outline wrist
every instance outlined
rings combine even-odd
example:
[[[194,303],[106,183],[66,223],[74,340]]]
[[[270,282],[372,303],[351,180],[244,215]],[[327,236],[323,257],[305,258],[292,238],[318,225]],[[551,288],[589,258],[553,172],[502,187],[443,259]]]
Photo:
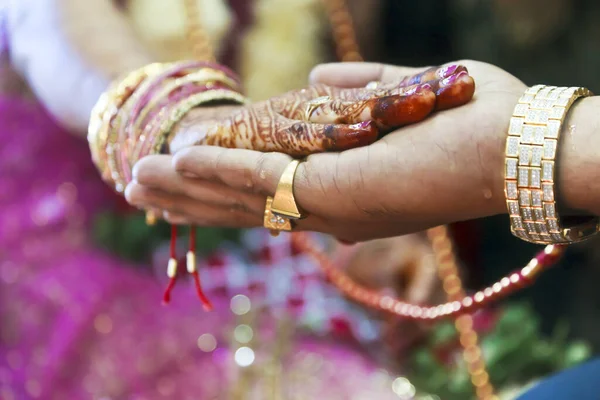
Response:
[[[598,112],[600,108],[600,96],[596,96],[581,99],[575,103],[563,125],[557,158],[557,174],[558,182],[557,193],[560,204],[564,212],[573,215],[584,214],[600,215],[600,180],[595,172],[600,169],[600,137],[596,134],[600,126],[600,116]]]
[[[480,142],[478,149],[485,157],[486,162],[482,164],[482,170],[481,175],[487,178],[483,192],[483,196],[487,199],[485,216],[507,214],[507,207],[505,191],[506,149],[506,143],[509,126],[513,111],[516,104],[527,88],[526,84],[520,83],[513,85],[511,89],[501,94],[498,94],[498,100],[489,119],[490,132],[484,133],[485,137]]]

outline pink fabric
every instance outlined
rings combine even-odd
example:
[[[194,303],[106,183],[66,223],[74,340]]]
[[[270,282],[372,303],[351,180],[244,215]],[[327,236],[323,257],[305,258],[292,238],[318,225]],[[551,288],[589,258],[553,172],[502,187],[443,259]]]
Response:
[[[101,181],[93,165],[85,142],[58,129],[38,105],[22,99],[0,98],[0,296],[0,399],[76,399],[99,398],[122,399],[204,399],[225,397],[226,391],[239,383],[240,368],[233,363],[232,330],[247,317],[239,317],[230,312],[229,303],[233,295],[244,293],[252,299],[253,309],[263,308],[263,320],[254,327],[260,341],[249,345],[257,351],[256,363],[265,362],[273,352],[268,347],[275,323],[287,309],[298,328],[308,328],[312,335],[296,334],[291,339],[291,352],[282,358],[285,387],[308,398],[346,399],[357,393],[371,393],[367,398],[392,399],[391,385],[356,343],[342,338],[355,337],[366,343],[376,340],[378,326],[361,312],[340,299],[335,291],[322,283],[314,265],[302,256],[295,255],[284,235],[265,246],[263,231],[251,231],[246,238],[247,251],[225,249],[201,263],[202,277],[216,308],[214,313],[203,313],[190,281],[182,281],[176,288],[172,305],[167,308],[160,307],[164,270],[157,276],[152,269],[130,265],[94,248],[89,241],[89,221],[97,211],[115,206],[115,197]],[[197,341],[202,334],[211,334],[217,339],[217,349],[208,353],[199,349]],[[320,361],[308,367],[307,357]],[[314,377],[309,381],[298,381],[298,377]]]

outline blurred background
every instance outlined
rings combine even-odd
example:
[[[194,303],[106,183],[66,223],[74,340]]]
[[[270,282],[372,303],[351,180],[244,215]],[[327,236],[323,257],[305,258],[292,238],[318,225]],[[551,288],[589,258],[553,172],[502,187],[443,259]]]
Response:
[[[153,228],[102,183],[89,159],[83,126],[73,125],[82,106],[71,99],[79,99],[69,66],[82,60],[104,72],[119,64],[120,58],[90,57],[94,49],[111,49],[122,38],[101,30],[90,35],[85,26],[103,27],[103,1],[29,0],[12,3],[0,0],[4,27],[0,109],[0,302],[0,400],[23,399],[268,398],[247,390],[262,371],[293,386],[283,398],[317,398],[335,377],[346,383],[348,376],[360,376],[347,390],[373,400],[389,398],[372,394],[382,386],[395,398],[462,400],[475,396],[452,322],[423,327],[390,320],[348,303],[320,279],[319,270],[282,238],[268,242],[263,232],[205,228],[197,235],[207,287],[222,311],[207,317],[200,312],[187,281],[179,287],[182,298],[171,310],[155,310],[163,283],[169,227],[163,223]],[[501,66],[530,85],[541,83],[600,89],[600,2],[589,0],[349,0],[363,54],[367,60],[410,66],[437,65],[460,59],[473,59]],[[480,333],[490,379],[500,390],[502,399],[511,399],[531,383],[600,353],[600,241],[593,240],[571,247],[559,265],[542,275],[534,286],[476,315],[476,328]],[[241,72],[253,100],[303,86],[313,64],[336,59],[321,0],[198,0],[208,16],[204,21],[224,62]],[[526,263],[539,248],[511,237],[506,216],[452,225],[467,287],[476,291]],[[104,1],[115,5],[156,59],[177,59],[187,52],[180,23],[170,23],[169,16],[180,17],[181,2],[157,0]],[[67,53],[48,46],[42,39],[59,32],[69,44]],[[42,67],[29,69],[22,56],[28,51],[44,55]],[[396,242],[364,250],[375,264]],[[255,323],[260,313],[271,319],[266,340]],[[369,360],[355,369],[346,351]],[[334,253],[339,246],[326,238],[318,239]],[[197,384],[201,370],[214,385]],[[308,376],[321,376],[322,383],[303,384]],[[348,393],[321,398],[355,399]],[[264,352],[269,368],[255,360]],[[316,392],[295,397],[309,386]],[[61,28],[45,31],[45,21]],[[290,352],[294,357],[289,363],[279,362]],[[291,370],[284,378],[271,371]],[[41,14],[59,15],[49,22]]]
[[[550,82],[554,85],[565,86],[579,85],[588,87],[593,91],[600,89],[600,78],[597,72],[600,67],[600,26],[596,22],[600,12],[600,3],[594,1],[544,0],[422,0],[418,2],[390,0],[382,3],[383,44],[376,58],[385,62],[403,65],[433,65],[456,59],[473,59],[494,64],[517,76],[528,85]],[[598,265],[599,244],[595,241],[573,247],[561,266],[545,274],[535,286],[516,297],[531,303],[539,315],[546,330],[563,318],[569,322],[574,336],[586,339],[596,351],[600,350],[600,321],[597,317],[600,301],[594,284],[600,276]],[[503,216],[478,222],[473,235],[467,244],[478,261],[469,272],[469,282],[474,288],[488,283],[527,261],[537,248],[513,239],[505,227],[508,221]]]

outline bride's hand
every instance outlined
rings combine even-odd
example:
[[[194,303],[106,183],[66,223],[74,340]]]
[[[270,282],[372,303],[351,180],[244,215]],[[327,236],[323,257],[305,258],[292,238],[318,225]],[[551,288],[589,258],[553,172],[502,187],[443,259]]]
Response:
[[[364,240],[372,238],[395,236],[454,221],[480,217],[504,212],[502,179],[505,130],[517,100],[525,88],[524,84],[503,70],[484,63],[467,61],[459,63],[465,65],[478,85],[472,101],[463,106],[442,112],[419,123],[394,131],[371,145],[343,152],[310,155],[300,166],[296,175],[294,190],[298,204],[309,216],[297,223],[297,228],[329,233],[346,240]],[[127,194],[130,201],[139,206],[165,209],[168,220],[174,223],[195,223],[201,225],[244,226],[261,226],[266,196],[273,195],[281,174],[291,159],[288,155],[208,146],[192,146],[179,151],[173,156],[149,157],[140,161],[134,171],[137,181],[128,188]],[[398,81],[423,70],[364,63],[323,65],[314,71],[312,81],[336,86],[361,87],[374,80],[385,84]]]
[[[264,152],[281,152],[296,158],[326,151],[340,151],[368,145],[395,129],[424,120],[430,113],[459,106],[471,100],[475,84],[463,65],[453,65],[431,68],[413,75],[399,76],[393,82],[373,82],[366,87],[342,88],[321,83],[244,107],[233,108],[229,107],[201,108],[194,110],[180,123],[170,144],[170,153],[174,154],[187,147],[197,145],[208,145],[231,148],[242,148]]]

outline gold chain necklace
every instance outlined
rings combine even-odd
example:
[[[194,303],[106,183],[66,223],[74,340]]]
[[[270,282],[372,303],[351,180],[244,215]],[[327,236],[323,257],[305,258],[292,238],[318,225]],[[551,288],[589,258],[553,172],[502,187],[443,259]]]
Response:
[[[457,317],[455,321],[455,327],[459,334],[460,342],[463,349],[463,358],[466,363],[477,397],[481,400],[496,400],[493,387],[490,381],[480,347],[479,347],[477,334],[473,328],[473,317],[469,314],[464,314]],[[464,291],[451,238],[446,227],[439,227],[428,230],[427,234],[437,261],[438,272],[449,302],[460,301],[464,296]],[[344,0],[323,0],[327,12],[338,57],[342,61],[363,61],[361,56],[351,15]],[[208,35],[201,25],[200,20],[200,12],[197,0],[183,0],[186,12],[186,38],[191,48],[191,52],[197,60],[214,61],[215,57]],[[318,251],[314,243],[310,242],[306,236],[301,234],[292,234],[292,240],[303,252],[310,254]],[[327,257],[323,252],[317,259]]]

